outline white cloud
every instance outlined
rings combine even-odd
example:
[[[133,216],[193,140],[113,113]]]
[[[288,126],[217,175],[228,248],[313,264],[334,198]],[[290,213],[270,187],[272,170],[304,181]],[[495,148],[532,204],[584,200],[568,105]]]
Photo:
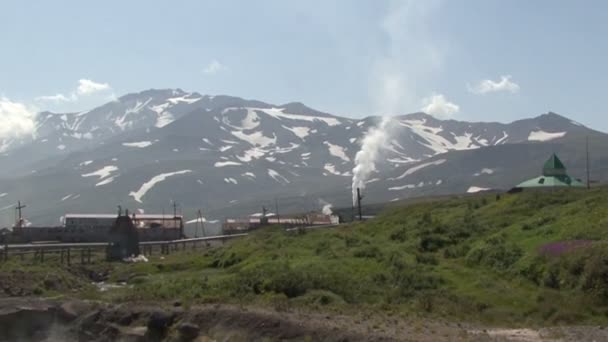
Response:
[[[107,83],[98,83],[88,79],[80,79],[79,82],[79,87],[78,85],[77,91],[78,95],[89,95],[98,92],[110,89],[111,88],[109,84]]]
[[[426,113],[435,116],[439,118],[450,118],[454,114],[459,112],[460,108],[457,104],[450,102],[446,99],[444,95],[440,94],[435,94],[431,96],[423,99],[423,107],[421,110]]]
[[[65,95],[60,93],[53,95],[48,95],[36,97],[35,100],[39,102],[50,102],[56,104],[72,102],[78,102],[80,96],[89,96],[101,92],[106,92],[112,89],[108,83],[100,83],[87,79],[80,79],[78,82],[79,84],[77,88],[68,95]],[[114,100],[116,97],[113,92],[106,98],[110,101]]]
[[[22,103],[14,102],[7,98],[1,96],[0,101],[0,138],[14,138],[22,135],[33,134],[35,131],[36,108],[31,108]]]
[[[369,89],[371,98],[373,102],[375,114],[394,115],[414,110],[418,107],[420,99],[420,93],[426,93],[430,82],[443,65],[445,50],[441,41],[436,38],[431,29],[437,17],[436,12],[441,9],[440,1],[430,0],[418,1],[414,0],[400,1],[390,1],[385,15],[379,24],[386,38],[387,45],[374,60],[369,81]]]
[[[77,100],[77,99],[76,95],[72,93],[69,97],[62,94],[51,95],[45,96],[36,97],[35,100],[41,102],[51,102],[56,103],[69,102],[73,102]]]
[[[217,60],[213,60],[203,69],[203,73],[210,74],[215,74],[221,71],[226,70],[227,70],[227,67],[218,61]]]
[[[495,92],[509,92],[514,93],[518,92],[520,88],[519,85],[511,81],[511,75],[502,75],[499,81],[488,80],[490,79],[480,81],[477,85],[473,86],[468,86],[470,92],[477,94],[485,94]]]

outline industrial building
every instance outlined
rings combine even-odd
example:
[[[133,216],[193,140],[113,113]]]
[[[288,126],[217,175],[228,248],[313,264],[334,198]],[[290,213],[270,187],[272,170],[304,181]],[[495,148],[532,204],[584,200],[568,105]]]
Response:
[[[223,234],[234,234],[241,233],[256,229],[264,226],[273,225],[280,225],[285,228],[290,228],[314,226],[333,225],[339,224],[339,217],[336,215],[327,215],[313,212],[302,215],[278,216],[273,214],[265,216],[254,215],[244,218],[232,218],[226,219],[222,225]]]
[[[109,232],[117,219],[118,214],[66,214],[63,219],[63,225],[55,227],[41,227],[23,226],[17,225],[7,237],[9,241],[16,242],[49,241],[72,242],[104,242],[108,241]],[[180,215],[168,215],[144,214],[138,215],[132,214],[130,217],[137,232],[139,241],[158,241],[180,239],[183,235],[183,217]]]

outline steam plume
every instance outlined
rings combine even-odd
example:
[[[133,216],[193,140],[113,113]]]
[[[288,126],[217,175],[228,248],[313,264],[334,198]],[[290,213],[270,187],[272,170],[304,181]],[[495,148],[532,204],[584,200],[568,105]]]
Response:
[[[355,156],[355,166],[353,170],[352,189],[353,205],[355,205],[357,201],[357,188],[364,189],[365,187],[365,182],[369,177],[369,176],[375,169],[375,165],[377,160],[380,155],[383,148],[387,143],[390,135],[389,130],[391,119],[390,117],[383,117],[378,126],[371,128],[363,138],[361,149]]]

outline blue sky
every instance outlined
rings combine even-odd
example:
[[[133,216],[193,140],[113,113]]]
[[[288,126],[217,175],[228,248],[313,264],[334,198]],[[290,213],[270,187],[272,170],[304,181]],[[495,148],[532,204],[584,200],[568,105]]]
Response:
[[[608,131],[605,100],[608,65],[608,1],[523,1],[473,0],[451,1],[312,0],[208,1],[53,1],[2,0],[0,9],[0,122],[19,123],[21,117],[38,110],[73,111],[88,109],[116,96],[151,88],[176,88],[208,94],[227,94],[279,104],[297,100],[319,110],[354,117],[382,114],[403,114],[424,109],[439,117],[463,120],[506,122],[551,111],[557,112],[597,129]]]

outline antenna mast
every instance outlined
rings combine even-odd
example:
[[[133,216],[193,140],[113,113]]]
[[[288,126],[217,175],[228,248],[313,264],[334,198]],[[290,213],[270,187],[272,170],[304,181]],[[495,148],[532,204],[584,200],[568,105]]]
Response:
[[[17,223],[17,227],[21,228],[23,227],[23,223],[22,210],[23,209],[27,206],[26,205],[22,205],[20,201],[18,201],[18,205],[17,205],[16,209],[18,212],[18,219],[16,223]]]
[[[586,171],[587,185],[587,189],[590,189],[590,166],[589,143],[589,138],[587,135],[586,140]]]
[[[279,207],[278,204],[278,199],[279,198],[275,197],[275,208],[277,220],[277,224],[280,224]]]

